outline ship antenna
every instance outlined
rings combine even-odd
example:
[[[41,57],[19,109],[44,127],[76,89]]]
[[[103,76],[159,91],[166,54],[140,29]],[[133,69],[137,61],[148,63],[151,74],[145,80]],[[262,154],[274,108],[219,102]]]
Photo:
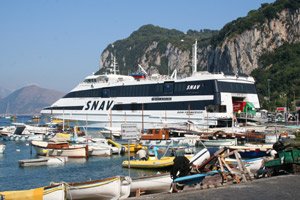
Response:
[[[148,76],[148,74],[140,64],[138,64],[139,69],[147,76]]]
[[[194,75],[197,71],[197,40],[195,40],[195,42],[193,46],[194,46],[193,51],[193,60],[194,68],[193,73]]]

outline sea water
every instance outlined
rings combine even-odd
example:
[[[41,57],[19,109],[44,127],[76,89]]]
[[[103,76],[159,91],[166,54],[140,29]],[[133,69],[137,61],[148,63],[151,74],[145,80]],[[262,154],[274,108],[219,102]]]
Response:
[[[129,174],[129,168],[122,168],[122,162],[128,158],[128,155],[115,155],[107,157],[91,157],[88,159],[69,159],[67,163],[63,165],[51,166],[21,167],[19,167],[18,161],[24,159],[37,158],[34,149],[29,144],[29,142],[13,141],[0,141],[2,143],[6,144],[6,149],[3,155],[0,153],[0,191],[21,190],[29,189],[46,186],[53,182],[81,182],[91,180],[95,180],[119,175],[128,176]],[[137,177],[155,174],[159,172],[158,170],[152,170],[130,169],[130,173],[131,177]],[[17,122],[27,122],[31,117],[22,116],[17,118]],[[0,126],[12,124],[9,120],[2,118],[0,120]],[[159,171],[162,173],[167,171]]]

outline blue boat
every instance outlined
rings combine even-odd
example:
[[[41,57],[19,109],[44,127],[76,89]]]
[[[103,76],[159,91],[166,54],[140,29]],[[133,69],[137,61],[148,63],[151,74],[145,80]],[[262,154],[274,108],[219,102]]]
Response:
[[[255,150],[253,151],[249,151],[239,152],[239,154],[240,154],[242,158],[257,158],[261,157],[268,156],[266,151]]]
[[[187,185],[193,185],[198,184],[202,182],[206,176],[211,176],[219,173],[219,171],[217,170],[213,170],[215,171],[211,171],[207,173],[196,174],[180,177],[177,178],[172,182],[175,183]]]

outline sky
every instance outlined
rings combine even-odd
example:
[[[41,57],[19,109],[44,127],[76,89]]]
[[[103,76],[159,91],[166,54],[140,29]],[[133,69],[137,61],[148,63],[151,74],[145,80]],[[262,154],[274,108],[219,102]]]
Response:
[[[30,85],[34,84],[44,88],[58,90],[66,93],[72,89],[87,76],[100,69],[100,55],[107,46],[118,40],[127,38],[134,31],[147,24],[151,24],[165,28],[174,29],[181,31],[207,29],[219,30],[227,23],[239,17],[246,16],[249,11],[260,7],[261,3],[271,3],[275,0],[147,0],[30,0],[0,0],[0,87],[8,89],[12,91]]]

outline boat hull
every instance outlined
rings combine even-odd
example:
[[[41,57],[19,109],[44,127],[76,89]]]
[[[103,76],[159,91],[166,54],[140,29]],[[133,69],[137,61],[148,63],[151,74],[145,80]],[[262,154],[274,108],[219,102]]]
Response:
[[[137,191],[141,191],[149,194],[152,193],[167,192],[170,190],[170,186],[173,180],[171,178],[169,173],[165,174],[162,174],[151,176],[136,178],[132,180],[131,189],[130,189],[133,196]]]
[[[262,167],[264,162],[264,158],[255,158],[251,159],[244,159],[242,160],[244,164],[244,165],[250,172],[254,173]],[[236,159],[226,158],[225,160],[228,164],[238,166],[237,160]]]
[[[67,187],[67,199],[74,199],[72,200],[79,199],[119,199],[126,198],[129,196],[130,192],[130,188],[131,180],[127,177],[123,178],[125,177],[116,176],[118,177],[113,177],[105,179],[93,181],[77,183],[69,183]]]
[[[84,147],[75,147],[59,149],[48,149],[48,156],[59,156],[73,158],[83,158],[88,157],[88,154],[87,149],[84,145]]]
[[[57,156],[61,157],[78,158],[84,158],[88,157],[88,146],[86,145],[71,145],[69,146],[63,143],[64,144],[49,144],[46,142],[32,141],[31,145],[34,147],[38,155],[47,156]]]
[[[49,185],[51,186],[44,187],[43,200],[65,200],[65,194],[66,196],[65,190],[65,186],[62,182],[61,184]]]
[[[113,153],[112,152],[111,148],[100,147],[94,146],[89,146],[89,156],[109,156]]]

